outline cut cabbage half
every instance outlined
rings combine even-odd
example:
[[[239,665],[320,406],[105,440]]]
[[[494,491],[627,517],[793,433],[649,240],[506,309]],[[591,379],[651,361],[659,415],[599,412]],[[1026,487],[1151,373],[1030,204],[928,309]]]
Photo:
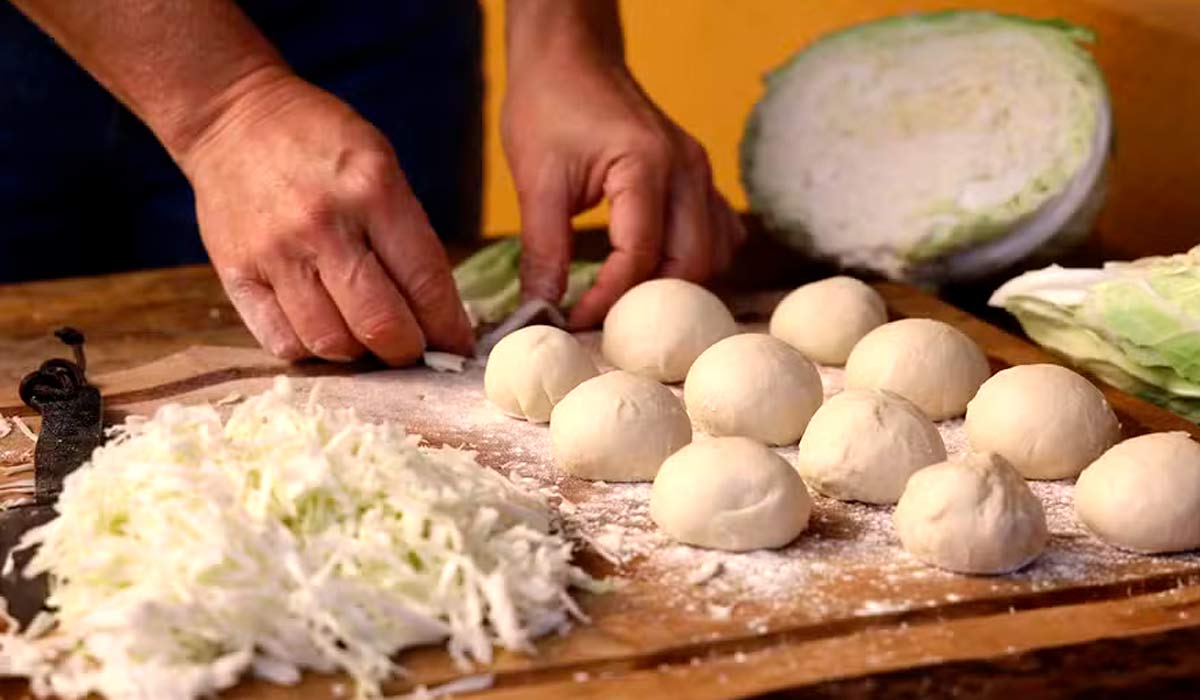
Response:
[[[1002,269],[1033,253],[1074,243],[1089,231],[1103,196],[1104,168],[1111,138],[1110,108],[1102,75],[1082,43],[1093,38],[1087,30],[1057,21],[1036,21],[984,12],[957,11],[893,18],[865,24],[824,37],[766,77],[767,92],[751,113],[741,148],[742,179],[753,209],[762,215],[769,229],[791,244],[849,267],[870,269],[891,277],[938,281],[975,277]]]

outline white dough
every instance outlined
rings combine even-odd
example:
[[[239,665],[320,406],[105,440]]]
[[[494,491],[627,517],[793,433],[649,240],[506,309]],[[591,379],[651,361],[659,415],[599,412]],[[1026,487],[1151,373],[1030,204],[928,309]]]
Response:
[[[911,476],[894,512],[894,524],[904,549],[923,562],[951,571],[969,574],[1001,574],[1022,568],[1038,557],[1047,544],[1048,532],[1042,505],[1018,472],[999,455],[973,453],[958,461],[948,461],[921,469]]]
[[[691,367],[685,382],[684,395],[687,411],[698,428],[714,436],[743,436],[774,445],[786,445],[798,440],[823,400],[823,389],[820,375],[815,366],[798,351],[781,340],[765,334],[739,334],[721,340],[703,352]]]
[[[668,388],[650,379],[624,371],[616,370],[582,382],[554,407],[550,421],[551,450],[554,463],[559,469],[582,478],[609,481],[648,481],[654,478],[664,460],[692,439],[691,425],[682,403]]]
[[[1001,371],[984,383],[967,407],[965,426],[973,451],[999,453],[1027,479],[1062,479],[1076,476],[1120,438],[1119,422],[1100,390],[1079,374],[1058,365],[1038,364],[1015,366]]]
[[[661,529],[677,541],[702,547],[732,551],[782,547],[792,541],[807,527],[812,501],[798,473],[777,453],[758,442],[742,437],[721,437],[702,440],[688,445],[666,460],[654,481],[650,504],[651,516]]]
[[[680,279],[657,279],[639,284],[624,294],[609,311],[603,325],[602,352],[615,367],[670,384],[683,380],[694,360],[712,344],[737,332],[737,326],[731,314],[719,298],[701,286]]]
[[[797,469],[808,485],[824,495],[841,500],[882,504],[895,503],[899,498],[910,475],[921,468],[945,460],[947,455],[943,441],[935,425],[914,404],[895,394],[878,390],[847,390],[833,397],[817,411],[799,444],[796,459]]]
[[[547,422],[554,406],[580,383],[597,375],[598,370],[584,347],[570,334],[553,326],[536,325],[520,329],[502,338],[493,349],[488,358],[484,379],[485,393],[488,399],[507,415],[539,423]]]
[[[1079,517],[1089,529],[1106,542],[1118,548],[1145,553],[1168,553],[1200,548],[1200,446],[1183,431],[1144,435],[1126,440],[1111,448],[1081,473],[1075,488],[1075,508]]]
[[[982,351],[967,335],[945,323],[929,319],[911,318],[885,324],[868,333],[854,348],[845,366],[845,388],[883,389],[894,392],[913,402],[933,420],[938,421],[962,415],[971,399],[990,373],[989,365]]]
[[[888,321],[884,301],[874,289],[857,279],[845,276],[836,276],[801,286],[790,293],[778,304],[770,319],[769,332],[797,349],[814,362],[827,365],[844,365],[855,344],[870,331]]]

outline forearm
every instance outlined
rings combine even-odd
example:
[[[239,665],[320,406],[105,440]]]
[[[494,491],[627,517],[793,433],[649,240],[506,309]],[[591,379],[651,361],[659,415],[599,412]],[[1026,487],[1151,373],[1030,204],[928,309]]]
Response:
[[[506,40],[509,75],[518,74],[531,66],[549,61],[572,60],[582,55],[623,64],[624,48],[619,13],[616,0],[508,0],[506,7]]]
[[[178,163],[182,161],[204,131],[244,94],[270,85],[290,73],[280,56],[232,0],[13,0],[14,4],[49,34],[82,66],[152,129]]]

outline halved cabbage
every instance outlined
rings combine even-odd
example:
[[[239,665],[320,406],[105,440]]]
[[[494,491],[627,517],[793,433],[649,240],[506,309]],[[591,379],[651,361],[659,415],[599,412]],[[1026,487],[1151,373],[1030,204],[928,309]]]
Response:
[[[1082,43],[1093,39],[1090,31],[1058,21],[1038,21],[977,11],[952,11],[891,18],[861,25],[824,37],[766,76],[767,91],[750,116],[741,148],[742,179],[753,208],[784,241],[849,267],[872,269],[893,278],[962,279],[993,272],[1044,248],[1052,238],[1062,246],[1087,235],[1099,207],[1111,132],[1109,103],[1102,75]]]

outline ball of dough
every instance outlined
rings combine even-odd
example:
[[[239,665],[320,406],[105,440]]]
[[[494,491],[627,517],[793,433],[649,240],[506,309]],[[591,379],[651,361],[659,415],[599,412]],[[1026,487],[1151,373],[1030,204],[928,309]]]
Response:
[[[666,458],[691,441],[691,425],[682,403],[668,388],[650,379],[617,369],[581,383],[554,407],[550,420],[551,451],[554,464],[565,472],[587,479],[614,481],[647,481],[653,479]]]
[[[1081,473],[1075,488],[1075,508],[1079,517],[1089,529],[1106,542],[1122,549],[1145,553],[1168,553],[1200,548],[1200,446],[1183,431],[1143,435],[1124,441],[1111,448]]]
[[[666,460],[654,481],[650,505],[651,516],[661,529],[677,541],[702,547],[732,551],[782,547],[796,538],[807,527],[812,501],[800,476],[781,456],[760,443],[744,437],[721,437],[702,440],[688,445]]]
[[[569,392],[582,382],[598,375],[598,370],[585,348],[570,334],[553,326],[537,325],[520,329],[506,336],[497,343],[488,358],[484,380],[485,394],[489,400],[507,415],[539,423],[547,422],[554,406]]]
[[[721,340],[703,352],[692,366],[685,381],[684,396],[688,412],[696,426],[713,436],[744,436],[774,445],[790,444],[798,440],[823,400],[823,389],[820,376],[814,365],[799,352],[781,340],[765,334],[739,334]]]
[[[1100,390],[1079,374],[1058,365],[1038,364],[1017,366],[1003,370],[985,382],[968,405],[965,424],[971,448],[977,452],[998,452],[1025,477],[1031,479],[1058,479],[1074,477],[1120,438],[1120,425]]]
[[[969,574],[1000,574],[1017,570],[1032,562],[1045,549],[1048,533],[1042,505],[1018,472],[999,455],[973,453],[960,460],[944,462],[921,469],[910,477],[894,513],[894,524],[904,549],[923,562],[951,571]]]
[[[855,344],[873,329],[887,322],[887,314],[884,302],[878,293],[868,285],[852,277],[836,276],[799,287],[786,296],[775,309],[770,319],[769,332],[797,349],[814,362],[829,365],[843,365]]]
[[[605,357],[616,367],[667,383],[682,381],[695,359],[712,344],[737,332],[737,326],[731,314],[719,298],[701,286],[680,279],[656,279],[638,285],[626,292],[608,312],[603,325],[602,350]]]
[[[845,388],[884,389],[900,395],[914,403],[934,421],[952,418],[964,414],[967,404],[990,373],[989,365],[982,351],[967,335],[945,323],[929,319],[911,318],[888,323],[870,332],[854,347],[845,366]]]
[[[881,504],[894,503],[898,500],[910,475],[923,467],[946,460],[947,455],[942,438],[935,425],[913,404],[900,396],[881,390],[849,390],[836,395],[817,411],[799,444],[796,459],[797,469],[808,485],[822,494],[841,500]]]

